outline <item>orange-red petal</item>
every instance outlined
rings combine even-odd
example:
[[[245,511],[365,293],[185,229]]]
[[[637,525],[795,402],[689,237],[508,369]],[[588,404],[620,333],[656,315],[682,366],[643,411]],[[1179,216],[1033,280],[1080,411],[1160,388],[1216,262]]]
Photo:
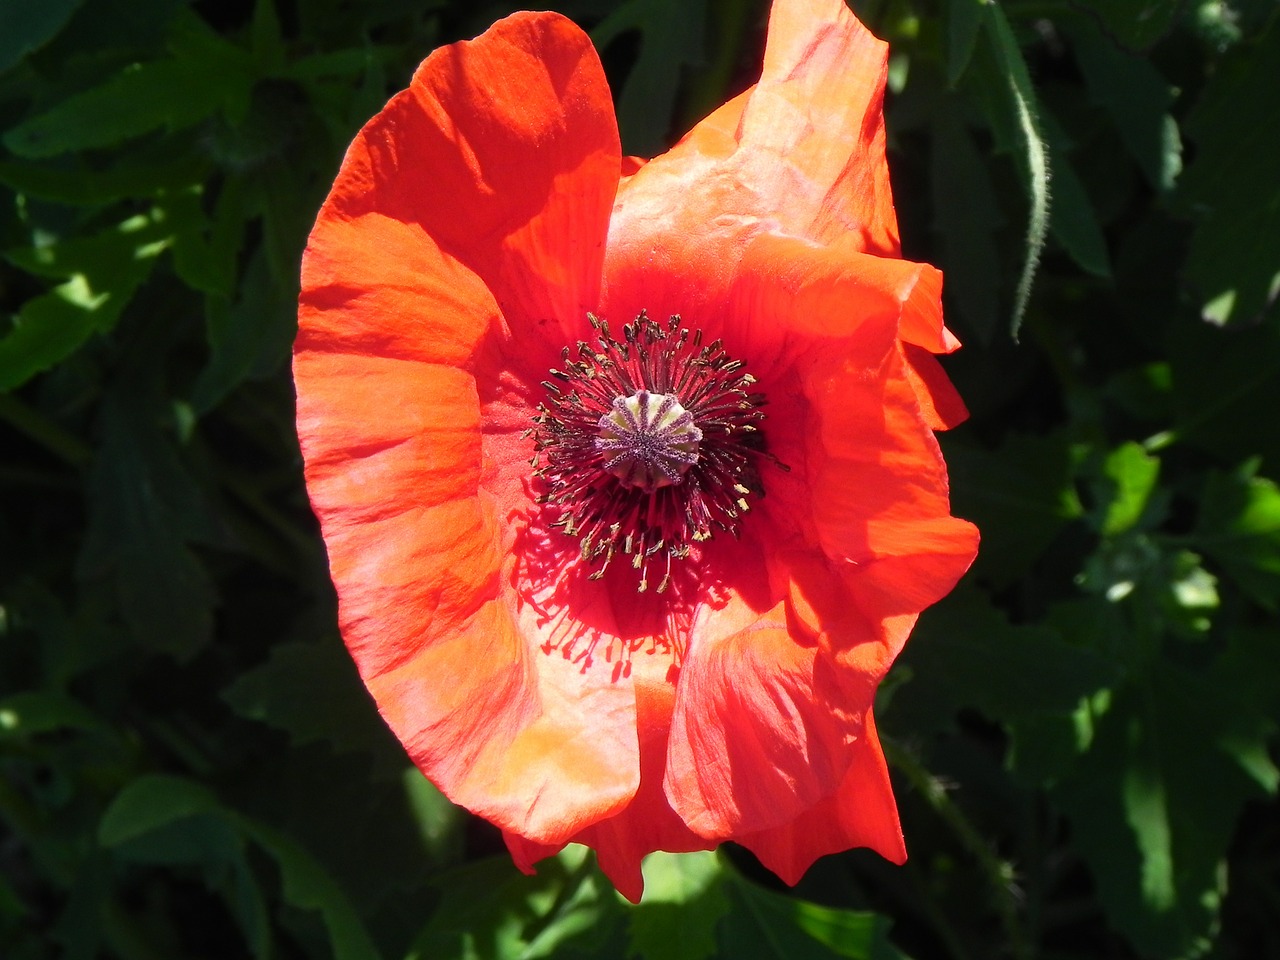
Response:
[[[528,448],[516,426],[533,415],[528,379],[597,297],[604,237],[621,161],[607,84],[590,43],[572,23],[554,14],[519,14],[502,21],[478,40],[438,50],[352,144],[310,239],[304,265],[295,360],[300,432],[310,494],[328,546],[344,638],[383,715],[421,768],[454,800],[514,832],[555,844],[627,805],[640,780],[634,691],[542,649],[547,637],[512,583],[510,512],[527,507]]]
[[[835,795],[812,807],[784,825],[771,829],[739,836],[734,839],[757,855],[763,864],[789,884],[797,883],[809,866],[821,856],[858,847],[870,848],[892,862],[900,864],[906,860],[906,851],[891,785],[872,716],[868,711],[864,732],[851,747],[849,768]]]

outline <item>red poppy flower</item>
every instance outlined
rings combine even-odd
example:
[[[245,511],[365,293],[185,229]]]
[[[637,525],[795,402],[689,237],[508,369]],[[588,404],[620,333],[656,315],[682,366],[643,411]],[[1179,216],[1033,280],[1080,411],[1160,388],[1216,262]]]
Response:
[[[555,13],[515,13],[474,41],[438,49],[352,143],[307,245],[294,366],[307,485],[327,543],[344,638],[385,719],[423,772],[455,801],[500,826],[521,869],[573,840],[595,847],[602,868],[630,900],[641,896],[640,858],[653,850],[692,851],[735,839],[790,883],[819,855],[865,845],[900,863],[906,854],[871,710],[874,692],[922,609],[946,594],[974,558],[977,530],[949,514],[947,475],[932,431],[962,420],[965,410],[933,356],[959,346],[941,322],[939,272],[902,259],[884,154],[882,104],[887,50],[836,0],[776,0],[760,82],[698,125],[673,150],[641,166],[622,157],[608,86],[587,36]]]

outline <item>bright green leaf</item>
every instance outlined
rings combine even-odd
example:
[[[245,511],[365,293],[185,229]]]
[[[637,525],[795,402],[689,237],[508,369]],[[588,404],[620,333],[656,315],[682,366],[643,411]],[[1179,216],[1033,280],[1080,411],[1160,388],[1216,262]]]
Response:
[[[1132,940],[1141,954],[1156,956],[1183,956],[1203,954],[1225,889],[1223,863],[1242,804],[1275,788],[1274,765],[1266,783],[1259,783],[1256,769],[1238,759],[1242,753],[1266,757],[1265,741],[1272,729],[1265,719],[1243,712],[1241,703],[1210,676],[1198,676],[1156,661],[1135,679],[1137,685],[1117,694],[1100,722],[1090,750],[1052,793],[1070,819],[1074,844],[1089,862],[1110,921]]]
[[[135,292],[149,274],[159,253],[169,246],[171,231],[158,208],[148,214],[131,217],[117,226],[87,238],[76,238],[51,246],[9,251],[8,258],[28,272],[64,281],[50,291],[29,300],[19,310],[12,329],[0,340],[0,391],[11,390],[70,355],[93,334],[111,330]]]
[[[599,946],[620,929],[624,908],[609,884],[594,869],[587,849],[572,845],[556,856],[540,862],[535,876],[522,876],[506,855],[479,862],[436,876],[434,884],[442,893],[435,910],[415,940],[407,960],[435,960],[438,956],[459,960],[526,960],[535,956],[608,955]]]
[[[649,855],[644,862],[645,895],[640,905],[630,911],[630,946],[628,955],[644,957],[648,960],[702,960],[716,953],[715,928],[730,907],[724,889],[724,872],[716,855],[709,851],[693,853],[675,854],[657,852]]]
[[[1160,469],[1160,458],[1147,454],[1141,444],[1125,443],[1107,455],[1102,470],[1104,486],[1100,494],[1102,512],[1099,527],[1103,536],[1113,536],[1133,528],[1141,520],[1155,489]]]
[[[879,914],[829,908],[768,891],[745,880],[736,878],[727,888],[733,908],[721,926],[722,955],[741,960],[779,960],[841,958],[852,960],[906,960],[888,939],[889,922]]]
[[[1196,543],[1253,599],[1271,611],[1280,610],[1280,488],[1273,481],[1255,476],[1256,462],[1233,474],[1211,473],[1201,500],[1201,510],[1195,532]]]

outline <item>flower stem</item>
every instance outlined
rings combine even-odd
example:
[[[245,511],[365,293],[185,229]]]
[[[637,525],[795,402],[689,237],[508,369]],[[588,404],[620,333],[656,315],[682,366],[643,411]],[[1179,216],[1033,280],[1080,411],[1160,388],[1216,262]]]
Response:
[[[1011,863],[998,857],[960,808],[952,801],[944,787],[909,750],[882,736],[882,744],[887,761],[905,777],[953,832],[959,842],[973,857],[990,886],[1011,955],[1019,960],[1031,960],[1033,954],[1018,916],[1018,905],[1012,886],[1014,872]]]

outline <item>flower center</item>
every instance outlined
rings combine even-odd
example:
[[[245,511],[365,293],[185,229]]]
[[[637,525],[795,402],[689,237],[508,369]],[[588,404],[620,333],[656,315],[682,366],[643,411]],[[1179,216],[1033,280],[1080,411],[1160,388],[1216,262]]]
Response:
[[[631,396],[615,398],[611,410],[599,419],[595,447],[609,456],[603,467],[625,486],[651,493],[662,487],[681,483],[684,475],[697,461],[702,432],[695,424],[692,416],[671,394],[654,394],[642,388]]]
[[[598,338],[595,344],[582,341],[563,352],[563,369],[551,370],[553,380],[543,381],[549,395],[534,419],[535,475],[541,483],[538,501],[555,509],[554,526],[579,539],[582,557],[598,566],[591,576],[596,579],[621,554],[639,574],[638,590],[648,590],[651,564],[661,571],[658,593],[670,585],[673,561],[686,559],[693,544],[710,539],[717,530],[738,535],[740,516],[750,508],[749,498],[763,494],[757,464],[761,457],[787,469],[763,450],[764,396],[752,389],[756,380],[725,352],[720,339],[704,345],[701,332],[682,327],[678,315],[661,325],[642,313],[614,339],[606,322],[589,316]]]

